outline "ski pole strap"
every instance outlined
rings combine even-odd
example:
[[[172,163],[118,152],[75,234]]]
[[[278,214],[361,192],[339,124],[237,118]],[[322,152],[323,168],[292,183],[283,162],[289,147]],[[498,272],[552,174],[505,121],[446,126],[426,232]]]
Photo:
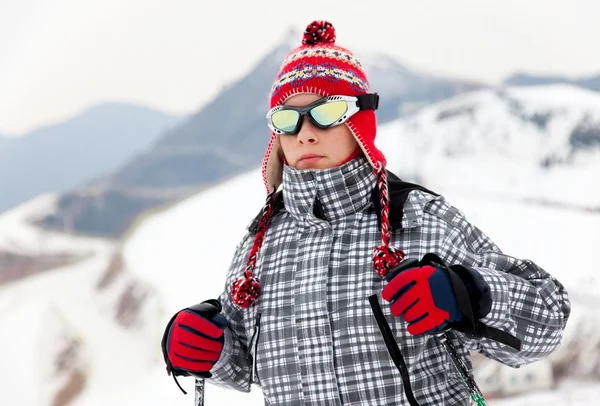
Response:
[[[446,268],[455,292],[458,305],[465,320],[461,323],[452,323],[451,327],[456,330],[464,333],[468,336],[472,336],[480,338],[487,338],[511,347],[518,351],[521,350],[522,343],[518,338],[506,332],[487,325],[476,319],[469,298],[469,293],[457,274],[450,268]]]
[[[440,257],[432,253],[428,253],[421,260],[420,264],[428,264],[445,269],[451,281],[454,290],[457,303],[464,318],[463,322],[451,323],[450,327],[467,335],[478,338],[487,338],[511,347],[517,351],[521,350],[522,344],[521,340],[511,334],[487,325],[476,319],[470,300],[470,296],[465,285],[457,273],[455,267],[448,267]]]
[[[451,358],[455,367],[462,376],[463,377],[463,381],[469,390],[471,398],[475,401],[477,406],[488,406],[480,389],[473,378],[469,373],[468,369],[461,357],[459,356],[455,346],[446,333],[438,336],[439,339],[445,347]]]
[[[204,396],[205,384],[205,380],[200,378],[196,378],[195,381],[195,406],[204,406]]]
[[[411,386],[408,370],[401,352],[380,307],[377,295],[373,295],[368,298],[380,330],[389,353],[393,361],[400,373],[403,382],[404,390],[410,405],[413,406],[419,406],[419,404],[415,398]]]

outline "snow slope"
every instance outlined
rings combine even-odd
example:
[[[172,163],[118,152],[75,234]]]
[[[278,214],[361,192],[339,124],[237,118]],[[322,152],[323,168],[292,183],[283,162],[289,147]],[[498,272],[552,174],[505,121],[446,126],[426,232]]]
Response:
[[[51,211],[58,196],[57,194],[45,194],[37,197],[0,215],[0,251],[3,250],[26,255],[67,253],[71,254],[90,254],[99,246],[103,245],[103,239],[87,238],[74,238],[70,235],[41,229],[29,223]]]
[[[119,250],[114,241],[73,236],[40,230],[28,224],[27,220],[50,209],[53,198],[47,195],[0,216],[0,228],[2,235],[2,248],[34,255],[43,255],[55,252],[86,253],[85,259],[70,265],[59,267],[0,286],[0,354],[1,376],[0,405],[34,406],[60,404],[59,400],[68,401],[81,392],[105,392],[109,389],[117,391],[124,390],[131,375],[139,376],[149,368],[156,367],[160,359],[150,338],[155,332],[155,322],[161,313],[160,304],[149,288],[141,281],[133,278],[124,270],[107,281],[106,274]],[[123,311],[123,298],[144,292],[144,299],[133,323],[127,326],[118,321]]]
[[[568,85],[476,91],[428,106],[416,113],[381,127],[376,144],[387,154],[389,168],[406,178],[414,179],[434,189],[443,189],[466,192],[485,193],[496,198],[519,198],[561,205],[600,209],[600,189],[597,185],[600,172],[600,94]]]

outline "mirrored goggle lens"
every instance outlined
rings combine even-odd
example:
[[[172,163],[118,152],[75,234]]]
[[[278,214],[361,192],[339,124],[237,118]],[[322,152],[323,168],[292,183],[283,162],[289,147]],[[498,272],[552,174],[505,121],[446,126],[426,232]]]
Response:
[[[334,101],[317,106],[310,111],[311,116],[321,125],[326,126],[332,125],[337,121],[343,117],[347,110],[347,105],[345,101]]]
[[[297,125],[299,117],[299,112],[292,110],[280,110],[271,115],[271,121],[274,127],[284,132],[290,133],[293,132]]]

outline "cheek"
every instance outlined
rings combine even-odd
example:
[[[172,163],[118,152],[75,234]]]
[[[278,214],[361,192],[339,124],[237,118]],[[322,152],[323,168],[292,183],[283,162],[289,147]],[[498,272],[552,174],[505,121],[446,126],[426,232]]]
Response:
[[[294,153],[294,149],[296,145],[295,138],[297,137],[287,136],[281,136],[280,134],[279,139],[279,144],[282,152],[284,156],[284,158],[288,159],[288,160],[292,158]]]
[[[348,156],[353,153],[358,145],[354,137],[351,132],[346,126],[340,126],[335,128],[336,129],[335,136],[330,139],[333,147],[335,147],[330,149],[336,152],[337,159],[338,158],[344,159]]]
[[[290,146],[289,137],[285,137],[279,136],[279,143],[284,154],[285,154],[290,150]]]

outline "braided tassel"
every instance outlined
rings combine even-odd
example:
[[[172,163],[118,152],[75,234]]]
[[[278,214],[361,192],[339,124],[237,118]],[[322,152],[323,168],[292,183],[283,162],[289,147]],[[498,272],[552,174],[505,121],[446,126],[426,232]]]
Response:
[[[404,259],[405,255],[404,251],[390,247],[390,243],[391,235],[389,225],[389,197],[387,185],[387,177],[382,163],[379,163],[375,169],[379,191],[381,211],[381,230],[382,244],[374,249],[373,254],[373,265],[375,270],[381,277],[385,277],[389,272],[393,268]]]
[[[252,274],[256,265],[257,255],[263,243],[269,221],[273,213],[275,196],[275,187],[272,192],[268,194],[261,218],[259,222],[258,230],[253,243],[243,275],[237,278],[231,289],[231,293],[233,302],[242,308],[247,308],[253,305],[256,301],[260,293],[261,288],[259,280]]]

